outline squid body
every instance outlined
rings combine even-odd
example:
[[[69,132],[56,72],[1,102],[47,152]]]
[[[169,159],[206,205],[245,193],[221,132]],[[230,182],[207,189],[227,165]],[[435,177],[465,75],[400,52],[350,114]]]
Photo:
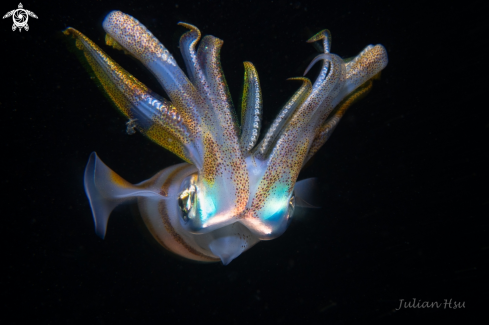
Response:
[[[252,63],[244,62],[244,86],[239,123],[220,63],[219,54],[223,41],[213,36],[201,37],[200,31],[194,25],[179,23],[189,30],[180,39],[180,48],[186,67],[187,75],[182,71],[172,55],[145,26],[132,17],[119,11],[111,11],[103,21],[107,44],[131,55],[144,64],[155,76],[167,94],[168,100],[153,92],[115,62],[91,40],[75,29],[67,28],[64,33],[73,37],[103,89],[123,114],[128,118],[127,130],[130,135],[136,130],[181,158],[184,162],[164,169],[149,179],[138,184],[130,184],[106,166],[96,153],[92,153],[85,170],[84,187],[91,206],[96,234],[104,238],[110,213],[118,204],[136,198],[144,222],[156,240],[167,249],[185,258],[198,261],[228,263],[261,240],[274,239],[283,233],[289,225],[296,204],[310,186],[309,180],[296,182],[300,170],[327,140],[348,107],[371,89],[373,80],[387,64],[387,53],[382,45],[368,46],[357,56],[347,61],[330,52],[331,38],[329,30],[323,30],[311,38],[308,42],[320,42],[324,51],[314,59],[308,69],[318,61],[323,64],[315,83],[304,77],[292,78],[301,82],[301,86],[285,105],[259,142],[263,103],[258,74]]]

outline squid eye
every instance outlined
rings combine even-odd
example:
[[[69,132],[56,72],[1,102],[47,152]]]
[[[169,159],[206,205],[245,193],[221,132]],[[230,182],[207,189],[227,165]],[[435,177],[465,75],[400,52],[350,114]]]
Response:
[[[182,212],[182,218],[184,222],[188,222],[189,218],[189,214],[194,204],[196,189],[195,185],[192,184],[180,194],[178,198],[178,204]]]
[[[288,219],[291,219],[295,208],[295,194],[294,192],[289,200],[288,209]]]

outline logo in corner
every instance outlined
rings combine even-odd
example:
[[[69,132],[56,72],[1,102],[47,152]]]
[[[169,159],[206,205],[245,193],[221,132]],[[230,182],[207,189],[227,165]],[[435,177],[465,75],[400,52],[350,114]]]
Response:
[[[23,9],[23,7],[22,3],[19,3],[18,8],[9,12],[3,16],[3,19],[7,18],[11,16],[13,17],[13,21],[12,30],[14,31],[18,28],[20,33],[22,29],[23,27],[27,32],[29,29],[29,27],[27,23],[28,21],[28,17],[30,16],[37,19],[38,17],[31,11]]]

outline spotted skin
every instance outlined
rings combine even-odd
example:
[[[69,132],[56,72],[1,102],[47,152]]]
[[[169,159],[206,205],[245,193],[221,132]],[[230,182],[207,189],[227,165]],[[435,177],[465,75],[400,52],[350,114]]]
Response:
[[[262,159],[272,150],[277,138],[281,133],[287,123],[293,115],[295,111],[304,101],[310,94],[312,90],[312,84],[308,78],[290,78],[287,80],[298,80],[302,81],[302,85],[285,105],[281,110],[259,145],[257,146],[258,150],[256,156]]]
[[[102,50],[94,43],[84,35],[73,28],[69,28],[64,31],[64,34],[75,38],[77,48],[83,51],[84,56],[98,80],[109,97],[124,116],[131,120],[136,121],[135,125],[139,131],[160,145],[169,150],[189,163],[191,161],[185,146],[190,144],[190,140],[189,133],[184,124],[181,117],[172,103],[156,95],[137,79],[115,62]],[[152,109],[148,117],[151,121],[148,127],[143,127],[141,123],[141,119],[135,119],[135,112],[139,110],[142,105],[146,105]]]
[[[307,41],[320,43],[323,51],[311,63],[305,73],[318,61],[322,64],[319,74],[313,83],[306,77],[290,78],[303,83],[284,106],[259,143],[263,111],[263,100],[258,72],[251,62],[245,62],[243,97],[239,124],[220,60],[220,52],[224,42],[215,36],[203,36],[196,26],[180,22],[188,30],[180,38],[180,49],[187,72],[182,71],[173,56],[147,28],[136,19],[119,11],[113,11],[108,14],[103,23],[107,45],[130,55],[143,63],[156,77],[167,95],[166,99],[150,90],[115,62],[87,37],[73,28],[68,28],[64,33],[73,36],[104,90],[122,113],[129,119],[130,130],[136,129],[188,163],[166,168],[149,180],[133,186],[105,166],[97,155],[92,155],[86,168],[85,185],[99,233],[104,233],[110,211],[119,203],[131,197],[137,197],[144,220],[154,237],[166,248],[186,258],[201,261],[221,261],[225,264],[261,240],[274,239],[285,231],[292,216],[297,178],[303,166],[325,143],[348,108],[371,90],[374,79],[387,64],[387,52],[382,45],[369,45],[349,62],[331,52],[331,32],[322,30]]]
[[[251,151],[257,142],[260,133],[261,125],[263,102],[258,74],[257,70],[251,62],[244,62],[245,71],[241,113],[241,131],[240,144],[242,152],[247,152]]]
[[[174,58],[152,33],[148,31],[144,25],[134,18],[119,11],[112,11],[105,19],[103,23],[103,27],[110,37],[110,39],[116,42],[118,48],[123,48],[153,71],[160,82],[171,99],[172,103],[178,110],[182,117],[186,122],[192,140],[198,139],[200,121],[194,107],[198,105],[202,105],[203,100],[198,94],[193,86],[182,71],[178,67]],[[169,74],[174,78],[168,79]]]
[[[136,103],[142,99],[148,91],[147,87],[130,74],[114,61],[94,43],[88,38],[74,28],[67,28],[64,32],[65,35],[71,36],[76,39],[76,45],[79,50],[82,50],[84,55],[90,66],[106,92],[122,113],[128,117],[131,116],[130,108],[132,103]]]
[[[373,84],[373,80],[369,80],[358,88],[355,92],[351,94],[341,102],[333,112],[318,130],[304,163],[308,161],[322,146],[329,138],[348,108],[354,103],[365,96],[372,88]]]

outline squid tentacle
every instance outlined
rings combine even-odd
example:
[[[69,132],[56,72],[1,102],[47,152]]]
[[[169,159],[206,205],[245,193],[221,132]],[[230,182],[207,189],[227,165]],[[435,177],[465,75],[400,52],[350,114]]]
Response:
[[[357,89],[354,93],[345,98],[331,114],[319,129],[316,135],[306,158],[304,161],[304,165],[312,156],[314,156],[316,153],[329,138],[333,132],[340,120],[343,116],[347,109],[354,103],[365,96],[371,89],[373,85],[372,79],[371,79]]]
[[[199,29],[195,26],[183,22],[179,22],[178,25],[185,27],[189,29],[189,31],[182,35],[180,39],[180,50],[183,58],[186,65],[188,75],[191,82],[195,85],[197,80],[201,78],[201,68],[197,60],[197,55],[195,49],[197,44],[201,38],[201,33]]]
[[[264,159],[270,152],[274,146],[275,143],[278,136],[281,132],[296,110],[310,94],[312,90],[312,85],[309,79],[304,77],[299,77],[297,78],[290,78],[287,80],[298,80],[302,81],[302,85],[280,111],[258,147],[259,148],[255,155],[259,158]]]
[[[311,43],[322,40],[323,50],[324,53],[330,53],[331,47],[331,41],[332,39],[330,31],[328,29],[324,29],[319,32],[306,41],[308,42],[306,43]]]
[[[201,137],[202,133],[201,124],[201,119],[196,107],[206,104],[190,81],[179,67],[171,54],[146,27],[134,18],[119,11],[113,11],[107,15],[103,23],[103,27],[107,34],[123,48],[140,61],[154,74],[187,124],[191,136],[193,141],[198,141]],[[195,162],[200,166],[203,162]]]
[[[241,130],[240,144],[242,152],[246,153],[252,150],[258,139],[260,133],[262,112],[263,102],[258,74],[254,65],[250,62],[244,62],[245,71],[241,115]]]
[[[93,42],[80,32],[72,28],[67,28],[64,33],[75,38],[78,49],[82,50],[85,58],[107,94],[122,114],[135,123],[136,128],[149,138],[188,162],[193,162],[193,156],[196,150],[186,123],[182,118],[173,104],[150,90],[142,83],[114,61]]]

